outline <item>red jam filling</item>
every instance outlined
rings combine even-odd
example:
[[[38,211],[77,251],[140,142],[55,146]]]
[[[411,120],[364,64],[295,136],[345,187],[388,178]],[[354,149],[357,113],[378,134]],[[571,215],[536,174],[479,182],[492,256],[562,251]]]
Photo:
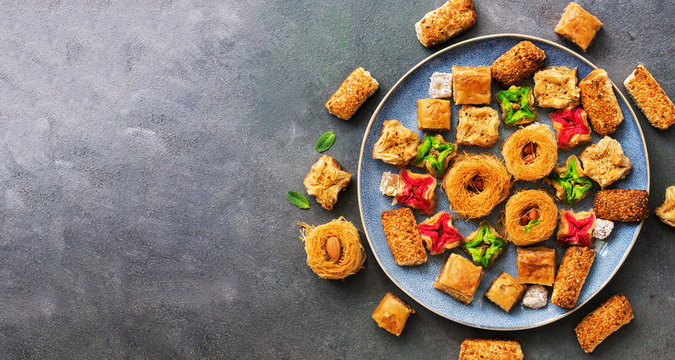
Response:
[[[397,202],[402,205],[419,209],[427,214],[432,212],[430,201],[424,198],[429,188],[436,180],[431,175],[418,178],[412,178],[407,170],[401,173],[401,178],[404,183],[404,188],[402,194],[398,197]]]
[[[561,125],[562,127],[558,135],[558,142],[561,147],[566,147],[573,136],[577,134],[590,134],[590,129],[584,122],[581,116],[583,110],[580,106],[575,108],[555,112],[550,115],[552,121],[554,121]]]
[[[563,242],[571,244],[580,244],[589,247],[591,246],[590,241],[590,235],[588,231],[595,219],[595,217],[592,213],[589,217],[582,219],[575,219],[571,213],[565,213],[565,218],[568,223],[568,232],[562,240]]]
[[[448,220],[449,216],[447,213],[443,213],[435,223],[423,224],[419,224],[419,230],[421,234],[427,236],[432,239],[432,252],[436,253],[440,253],[442,248],[447,244],[463,240],[463,238],[455,228],[448,225]]]

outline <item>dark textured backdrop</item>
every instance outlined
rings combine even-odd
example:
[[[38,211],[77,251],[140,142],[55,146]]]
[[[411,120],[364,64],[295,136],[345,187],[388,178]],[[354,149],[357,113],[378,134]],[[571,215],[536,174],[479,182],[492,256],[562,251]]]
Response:
[[[324,211],[310,197],[311,210],[298,210],[285,201],[286,190],[304,191],[300,182],[318,156],[312,144],[323,131],[334,130],[338,140],[329,151],[348,171],[356,172],[362,135],[373,109],[400,76],[437,49],[424,49],[415,38],[413,24],[442,1],[293,1],[142,1],[0,3],[0,359],[330,358],[454,358],[466,337],[498,337],[519,339],[528,358],[561,359],[583,356],[571,329],[582,316],[612,294],[622,291],[632,303],[637,318],[599,346],[593,358],[667,358],[672,356],[675,305],[672,272],[674,231],[652,216],[647,220],[631,254],[608,286],[579,311],[558,322],[537,329],[507,333],[476,330],[436,316],[404,296],[417,310],[399,339],[378,328],[369,315],[387,290],[402,294],[382,272],[369,250],[365,269],[344,281],[319,280],[305,264],[305,255],[295,222],[323,223],[341,215],[361,227],[354,182],[342,195],[333,212]],[[580,1],[605,23],[586,55],[620,84],[638,63],[644,63],[671,96],[675,98],[675,7],[672,1]],[[478,24],[446,44],[486,34],[511,32],[539,36],[568,46],[553,31],[566,2],[477,1]],[[355,66],[365,66],[380,82],[381,88],[348,123],[328,115],[322,104]],[[652,172],[650,199],[654,206],[663,200],[666,186],[675,184],[673,129],[658,132],[638,113],[647,142]]]

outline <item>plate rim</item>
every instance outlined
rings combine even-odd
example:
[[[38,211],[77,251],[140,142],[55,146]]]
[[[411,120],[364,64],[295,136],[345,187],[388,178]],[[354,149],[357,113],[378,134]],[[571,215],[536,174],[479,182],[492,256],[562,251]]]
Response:
[[[488,39],[513,37],[528,40],[535,40],[560,49],[576,57],[594,69],[599,68],[580,54],[558,43],[535,36],[512,33],[502,33],[475,37],[448,46],[423,59],[409,70],[396,82],[382,99],[373,113],[364,132],[359,155],[357,174],[357,194],[360,217],[364,233],[375,258],[380,267],[391,281],[402,291],[421,306],[437,315],[460,324],[484,330],[505,331],[523,330],[537,328],[557,321],[573,313],[595,297],[613,278],[622,266],[639,236],[644,220],[639,223],[634,236],[618,265],[606,280],[601,284],[599,288],[584,301],[568,311],[544,321],[525,326],[507,327],[493,327],[477,325],[454,319],[431,308],[424,304],[415,296],[401,286],[383,265],[374,247],[366,226],[363,211],[361,188],[361,173],[366,142],[372,126],[382,107],[391,95],[408,76],[433,58],[462,45]],[[629,110],[637,127],[640,136],[645,157],[647,180],[647,192],[650,193],[650,173],[649,158],[643,131],[635,113],[630,103],[614,82],[610,80],[614,89],[619,94]]]

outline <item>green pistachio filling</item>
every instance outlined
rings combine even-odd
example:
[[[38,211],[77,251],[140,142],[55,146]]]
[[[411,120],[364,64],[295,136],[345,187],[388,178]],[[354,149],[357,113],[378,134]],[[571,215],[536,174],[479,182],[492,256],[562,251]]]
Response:
[[[437,174],[443,174],[446,169],[445,160],[455,149],[455,145],[448,143],[442,143],[437,137],[426,135],[422,142],[417,148],[416,165],[419,165],[427,161]]]
[[[526,226],[525,225],[524,233],[527,234],[531,231],[531,227],[539,225],[540,221],[539,219],[533,219],[535,220],[530,220]]]
[[[462,246],[472,257],[473,261],[487,268],[492,258],[502,250],[506,245],[505,241],[491,233],[488,224],[484,223],[481,226],[477,236],[473,239],[462,244]]]
[[[529,102],[531,88],[526,86],[520,87],[513,86],[507,90],[499,91],[497,94],[498,99],[503,107],[503,111],[505,114],[504,119],[504,123],[508,125],[516,123],[524,119],[536,119],[537,116]]]
[[[552,173],[548,177],[563,187],[565,194],[565,202],[570,205],[573,204],[585,196],[592,186],[592,182],[590,178],[586,176],[580,176],[576,168],[575,161],[568,161],[568,170],[560,174]]]

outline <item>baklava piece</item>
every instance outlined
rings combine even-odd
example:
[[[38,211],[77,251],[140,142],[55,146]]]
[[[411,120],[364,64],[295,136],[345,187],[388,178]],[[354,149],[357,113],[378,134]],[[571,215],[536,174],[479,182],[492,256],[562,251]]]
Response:
[[[524,124],[536,121],[539,115],[534,110],[534,97],[531,88],[527,86],[518,87],[516,86],[512,86],[507,90],[499,91],[496,96],[501,108],[501,119],[507,127]]]
[[[596,217],[592,211],[587,211],[577,212],[561,209],[558,230],[556,237],[560,245],[564,247],[573,246],[585,246],[591,248],[593,247],[592,236],[595,227]]]
[[[592,182],[590,178],[586,176],[579,160],[576,156],[570,155],[563,166],[555,167],[544,181],[550,185],[555,189],[555,194],[556,198],[570,205],[574,204],[585,197],[592,188]]]
[[[481,359],[500,360],[523,360],[523,353],[520,345],[517,341],[511,340],[470,339],[466,339],[461,345],[461,348],[459,356],[459,360],[477,360]]]
[[[588,113],[588,118],[594,130],[601,135],[608,135],[616,130],[623,120],[623,115],[617,99],[614,93],[613,86],[606,71],[602,69],[595,69],[578,84],[581,91],[581,102],[584,109]]]
[[[603,25],[601,21],[574,2],[570,2],[566,8],[561,18],[554,31],[569,41],[578,46],[581,50],[585,52],[598,31]]]
[[[452,225],[452,219],[449,213],[444,211],[442,211],[419,224],[418,228],[426,247],[432,255],[440,254],[447,250],[458,246],[463,239],[463,238],[456,228]]]
[[[483,107],[468,106],[464,105],[459,112],[459,118],[456,133],[456,144],[462,145],[486,147],[490,147],[498,141],[499,137],[498,129],[499,127],[499,119],[497,110],[487,106]]]
[[[632,164],[627,156],[625,156],[622,148],[619,142],[607,136],[606,136],[596,144],[591,145],[582,151],[579,157],[583,164],[585,174],[599,184],[602,189],[623,178],[631,171]]]
[[[639,65],[625,81],[624,85],[628,93],[633,99],[648,120],[654,127],[664,130],[675,124],[675,105],[670,99],[648,70],[643,65]]]
[[[452,73],[446,73],[434,72],[430,78],[429,94],[431,98],[450,98],[452,94]]]
[[[407,170],[402,170],[399,176],[400,184],[399,189],[394,198],[396,202],[404,206],[416,209],[426,214],[434,214],[436,200],[435,189],[437,185],[436,179],[432,176],[427,174],[417,174]]]
[[[415,29],[417,37],[421,44],[428,48],[446,41],[473,26],[476,22],[476,13],[472,0],[449,0],[444,5],[437,9],[427,13],[420,21],[415,24]]]
[[[585,353],[591,353],[603,340],[623,326],[631,321],[634,317],[633,311],[630,304],[623,294],[616,294],[604,302],[596,309],[584,317],[575,327],[575,331],[578,341]]]
[[[555,278],[556,252],[554,248],[550,248],[541,246],[535,247],[518,247],[517,252],[517,259],[518,281],[522,284],[536,284],[549,286],[553,285]]]
[[[480,224],[478,229],[465,237],[461,244],[461,246],[472,258],[475,263],[480,265],[485,268],[489,268],[497,257],[503,252],[508,243],[488,222],[484,221]]]
[[[391,292],[387,292],[386,294],[372,314],[372,317],[380,327],[397,336],[399,336],[403,330],[409,316],[415,312],[412,308]]]
[[[596,192],[593,205],[594,212],[598,218],[614,221],[629,222],[636,222],[644,220],[649,216],[649,196],[648,192],[644,190],[626,189],[612,189],[610,190],[601,190]]]
[[[325,106],[330,113],[344,120],[349,120],[352,116],[365,101],[369,97],[377,91],[379,86],[378,82],[373,78],[369,72],[360,67],[352,72],[344,81],[337,90],[326,103]]]
[[[417,126],[418,130],[446,131],[450,130],[451,111],[450,100],[434,99],[417,99]]]
[[[520,299],[525,289],[525,286],[521,284],[512,276],[506,272],[502,272],[498,277],[493,280],[490,287],[485,294],[486,297],[501,308],[508,313],[516,302]]]
[[[554,112],[550,114],[551,123],[556,135],[559,148],[566,149],[570,149],[584,143],[592,141],[591,134],[591,129],[587,119],[587,113],[580,106],[574,108],[566,109]]]
[[[491,76],[490,67],[486,66],[479,66],[475,67],[467,66],[459,66],[455,65],[452,67],[453,87],[453,96],[455,103],[459,105],[468,104],[489,104],[491,100]]]
[[[427,262],[427,255],[418,228],[414,215],[410,209],[405,207],[382,212],[381,216],[384,233],[395,261],[400,266],[414,266]]]
[[[474,265],[470,261],[459,255],[452,252],[443,266],[439,275],[432,285],[437,289],[444,292],[467,306],[472,300],[476,290],[479,286],[482,275],[482,267]]]
[[[496,80],[500,87],[505,88],[516,85],[532,75],[538,69],[542,66],[546,58],[545,52],[541,49],[537,47],[530,41],[522,41],[495,60],[491,66],[491,71],[492,77]]]
[[[547,305],[548,299],[548,291],[543,286],[535,284],[528,287],[523,296],[522,301],[524,306],[534,309],[538,309],[543,307]]]
[[[419,167],[425,167],[430,174],[436,177],[442,177],[445,173],[451,160],[457,154],[455,145],[451,143],[447,143],[441,135],[436,134],[435,136],[427,135],[417,148],[417,155],[414,161],[414,164]]]
[[[675,186],[669,186],[666,191],[666,196],[664,202],[659,206],[655,210],[655,214],[666,224],[670,226],[675,227]]]
[[[591,248],[580,246],[575,246],[567,249],[564,255],[555,280],[551,301],[554,304],[564,308],[572,308],[575,306],[586,278],[589,272],[595,256],[595,251]]]
[[[533,77],[535,85],[534,88],[534,95],[538,106],[560,109],[577,106],[579,104],[580,90],[577,86],[577,68],[570,69],[564,66],[556,67],[555,66],[545,68],[536,72]]]
[[[384,120],[380,136],[373,148],[372,155],[374,159],[379,159],[386,163],[398,166],[406,166],[417,153],[417,147],[420,141],[419,135],[415,132],[405,127],[398,120]]]
[[[310,171],[304,179],[303,183],[308,193],[315,196],[317,202],[326,210],[331,210],[338,199],[338,193],[346,188],[350,182],[352,174],[343,170],[338,162],[333,158],[327,155],[323,155],[319,159],[312,167]]]

